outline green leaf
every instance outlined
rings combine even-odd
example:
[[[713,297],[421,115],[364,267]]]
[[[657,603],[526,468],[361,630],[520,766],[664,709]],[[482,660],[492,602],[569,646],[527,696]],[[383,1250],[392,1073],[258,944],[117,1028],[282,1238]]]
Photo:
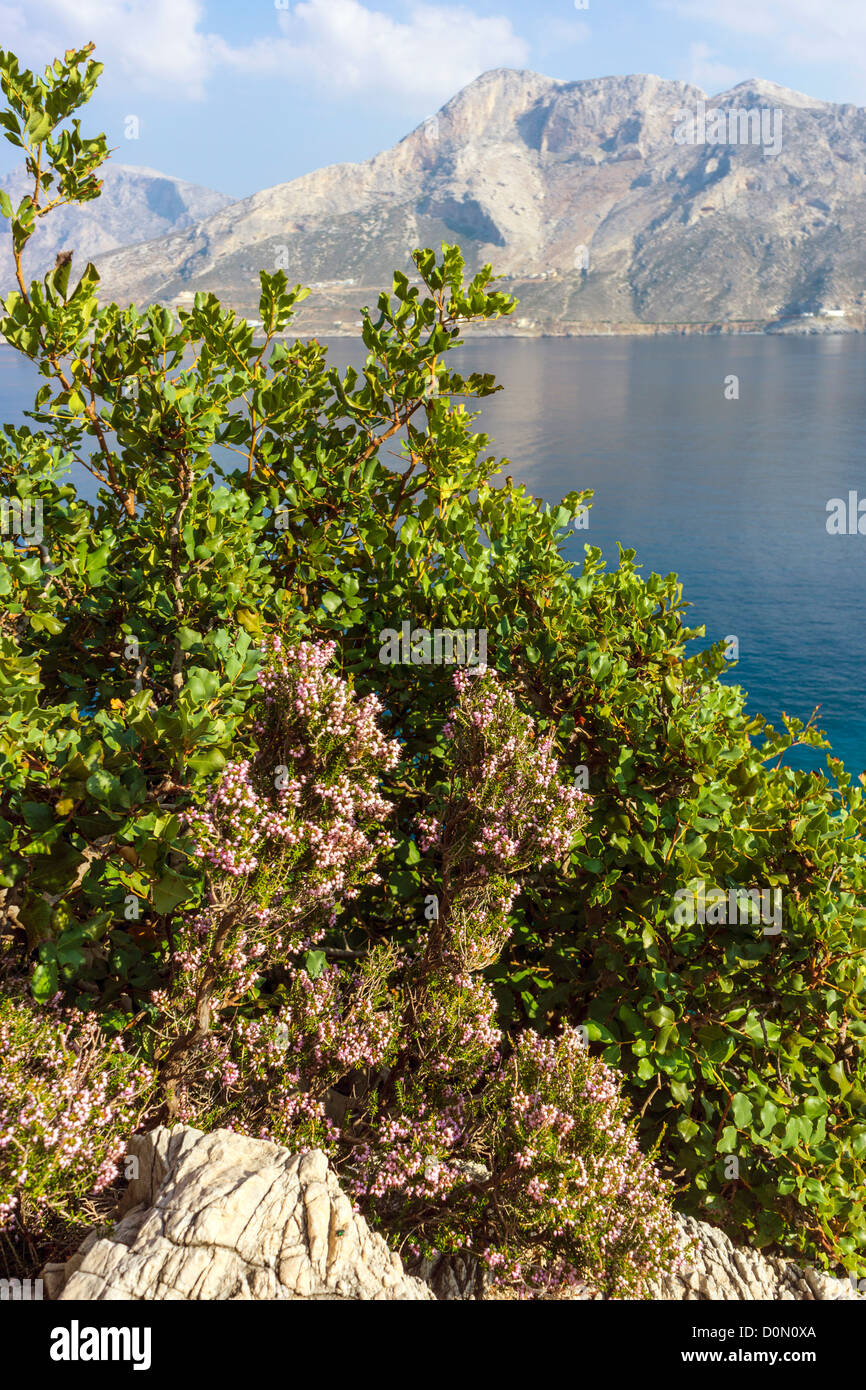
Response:
[[[185,687],[192,702],[196,705],[203,705],[210,702],[216,697],[220,684],[220,678],[217,672],[200,667],[190,667]]]
[[[124,789],[118,778],[103,769],[98,769],[87,778],[86,787],[89,794],[97,800],[103,802],[109,802],[117,799]]]
[[[53,124],[50,114],[35,107],[25,127],[25,132],[32,144],[40,144],[51,131]]]
[[[56,959],[52,958],[46,961],[41,961],[34,966],[31,978],[31,988],[34,998],[40,1003],[45,1003],[57,993],[59,986],[59,980],[58,965]]]
[[[314,951],[308,951],[305,956],[305,964],[307,972],[314,979],[319,977],[324,970],[327,964],[327,957],[325,951],[316,950]]]
[[[220,749],[214,748],[192,756],[188,760],[189,766],[203,776],[209,776],[225,767],[226,763],[226,757]]]
[[[648,1013],[647,1017],[659,1028],[674,1021],[674,1013],[668,1006],[663,1005]]]
[[[191,891],[192,885],[172,871],[168,871],[162,877],[152,888],[151,899],[155,912],[161,915],[170,913],[182,902],[187,898]]]
[[[45,631],[52,635],[58,635],[64,631],[64,626],[62,622],[52,614],[48,613],[35,613],[30,615],[29,619],[31,628],[35,631]]]

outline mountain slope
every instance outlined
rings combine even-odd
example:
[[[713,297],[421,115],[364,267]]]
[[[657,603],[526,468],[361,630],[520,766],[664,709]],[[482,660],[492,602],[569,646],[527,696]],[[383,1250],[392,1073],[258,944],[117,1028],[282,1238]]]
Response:
[[[75,264],[79,267],[115,248],[158,238],[175,229],[189,227],[217,212],[233,200],[224,195],[148,168],[127,166],[108,162],[102,171],[103,189],[98,199],[80,206],[58,208],[40,221],[25,256],[24,267],[28,277],[43,275],[53,264],[58,251],[69,249],[75,252]],[[0,185],[9,195],[15,207],[32,189],[32,182],[22,164],[0,180]],[[10,284],[9,257],[3,256],[2,284]]]
[[[532,72],[497,70],[483,74],[397,145],[363,164],[330,166],[231,204],[194,226],[180,227],[161,239],[101,257],[105,294],[117,299],[180,301],[209,288],[254,315],[260,269],[285,268],[290,279],[319,286],[305,306],[300,326],[319,330],[350,319],[397,267],[406,268],[411,247],[458,240],[471,268],[489,259],[521,297],[520,322],[537,331],[565,331],[589,324],[761,325],[831,308],[843,309],[845,326],[860,326],[866,301],[866,246],[860,233],[866,211],[866,110],[822,102],[767,82],[749,81],[711,99],[694,86],[643,75],[562,82]],[[685,111],[699,113],[700,104],[734,114],[730,129],[764,143],[677,143]],[[765,108],[766,130],[747,124],[749,110]]]

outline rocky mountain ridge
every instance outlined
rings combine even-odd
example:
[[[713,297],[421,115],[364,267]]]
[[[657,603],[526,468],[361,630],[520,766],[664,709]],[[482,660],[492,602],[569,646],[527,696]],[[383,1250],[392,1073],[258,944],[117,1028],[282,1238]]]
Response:
[[[156,240],[169,232],[193,227],[233,201],[226,195],[152,169],[108,162],[102,170],[103,189],[99,198],[79,206],[59,207],[40,220],[23,257],[24,271],[28,278],[44,275],[53,265],[58,252],[72,248],[78,269],[117,248]],[[22,164],[0,179],[0,188],[7,192],[15,208],[32,190],[32,181]],[[14,284],[10,254],[3,255],[0,283],[5,290]]]
[[[355,332],[360,306],[373,303],[396,267],[411,272],[410,249],[458,241],[471,269],[489,260],[521,302],[515,316],[492,325],[492,332],[862,330],[866,321],[866,244],[859,232],[866,210],[866,109],[819,101],[769,82],[752,80],[711,98],[694,85],[643,75],[560,81],[533,72],[499,69],[482,74],[395,146],[364,163],[331,165],[174,226],[161,237],[98,256],[105,298],[187,304],[198,290],[211,290],[247,316],[255,319],[259,269],[284,269],[290,279],[314,288],[296,321],[299,332]]]

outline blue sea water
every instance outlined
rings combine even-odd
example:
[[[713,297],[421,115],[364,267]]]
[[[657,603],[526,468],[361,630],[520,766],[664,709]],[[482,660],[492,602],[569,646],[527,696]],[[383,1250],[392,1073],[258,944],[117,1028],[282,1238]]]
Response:
[[[511,461],[506,470],[547,501],[584,486],[596,491],[588,529],[573,544],[576,558],[589,540],[615,565],[618,541],[635,551],[646,572],[677,573],[683,583],[690,626],[706,625],[707,643],[735,634],[739,641],[739,661],[728,677],[749,692],[748,708],[776,721],[782,711],[807,721],[815,706],[834,751],[855,775],[866,769],[866,624],[860,610],[866,599],[866,535],[829,535],[827,502],[856,490],[866,500],[866,338],[851,336],[795,337],[743,336],[476,341],[461,349],[464,366],[493,371],[506,390],[484,403],[482,423]],[[824,766],[824,755],[804,751],[788,756],[788,765]],[[733,374],[739,381],[739,399],[725,399],[725,380]]]
[[[866,500],[863,442],[866,435],[866,339],[852,336],[779,337],[757,336],[471,340],[452,354],[455,369],[492,371],[505,389],[482,403],[480,426],[493,437],[492,451],[507,458],[503,471],[549,502],[574,489],[591,488],[596,492],[588,528],[569,543],[577,560],[586,541],[601,548],[609,564],[616,564],[617,542],[635,550],[645,572],[677,573],[683,582],[691,626],[706,625],[707,643],[735,634],[739,642],[739,662],[727,677],[749,691],[749,708],[777,721],[781,710],[805,720],[816,706],[834,749],[855,775],[866,769],[866,626],[859,610],[866,597],[866,535],[829,535],[826,503],[855,491]],[[35,390],[36,374],[9,349],[0,346],[0,420],[20,420]],[[363,360],[361,344],[335,339],[329,345],[336,365]],[[797,766],[823,765],[823,758],[807,752],[788,759]],[[725,399],[725,378],[738,377],[739,399]]]

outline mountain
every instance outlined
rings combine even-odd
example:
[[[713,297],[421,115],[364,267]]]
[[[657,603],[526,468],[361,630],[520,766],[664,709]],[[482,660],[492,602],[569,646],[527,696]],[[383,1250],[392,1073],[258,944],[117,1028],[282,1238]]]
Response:
[[[285,268],[290,280],[315,286],[296,323],[300,332],[346,330],[397,268],[411,271],[410,248],[458,241],[471,268],[490,260],[521,301],[517,314],[499,329],[533,332],[740,328],[863,328],[866,308],[866,110],[819,101],[766,81],[747,81],[710,99],[696,86],[643,75],[562,82],[528,71],[493,70],[478,78],[391,149],[362,164],[337,164],[263,191],[141,246],[110,252],[98,260],[107,297],[187,303],[197,290],[213,290],[249,316],[255,316],[259,269]]]
[[[23,259],[27,278],[44,275],[52,266],[59,250],[74,249],[77,268],[81,269],[88,260],[93,260],[118,247],[159,238],[172,231],[193,226],[227,206],[232,200],[221,193],[145,168],[108,163],[102,172],[103,186],[100,198],[77,207],[59,207],[40,221]],[[33,189],[23,163],[0,181],[15,206]],[[8,253],[2,256],[2,283],[5,289],[12,285]]]

